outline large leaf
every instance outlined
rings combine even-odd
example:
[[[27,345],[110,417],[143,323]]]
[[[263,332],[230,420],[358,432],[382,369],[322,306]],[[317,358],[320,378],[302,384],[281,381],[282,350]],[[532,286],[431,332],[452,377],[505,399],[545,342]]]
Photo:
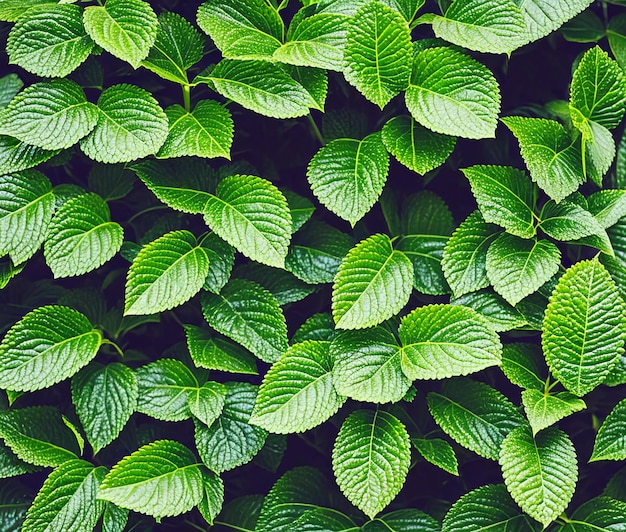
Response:
[[[34,167],[48,160],[59,152],[58,151],[46,150],[23,142],[16,138],[9,136],[0,134],[0,174],[6,174],[23,170]]]
[[[100,330],[94,328],[87,318],[76,310],[62,306],[46,306],[35,309],[27,314],[8,331],[0,344],[0,387],[17,391],[32,391],[46,388],[71,376],[94,358],[101,344],[102,334]]]
[[[16,64],[28,71],[41,77],[65,77],[87,59],[94,45],[91,39],[86,32],[82,22],[83,10],[75,4],[54,4],[34,7],[30,9],[27,17],[22,17],[12,29],[7,40],[6,49],[11,63]]]
[[[202,294],[202,311],[207,322],[212,328],[236,341],[266,362],[275,362],[288,347],[286,322],[281,309],[274,297],[268,291],[252,281],[240,279],[233,279],[224,286],[219,295],[206,292]]]
[[[491,327],[487,319],[468,307],[438,304],[419,307],[402,318],[399,335],[402,345],[402,369],[409,379],[439,379],[472,373],[500,363],[502,346],[497,334]]]
[[[26,88],[13,99],[1,117],[0,128],[2,134],[14,137],[26,143],[49,150],[64,149],[75,144],[93,130],[98,120],[98,112],[95,106],[87,100],[83,89],[73,81],[61,78],[36,83]]]
[[[477,139],[494,137],[498,114],[500,110],[500,94],[498,85],[492,73],[483,65],[465,54],[451,48],[436,47],[423,50],[415,56],[409,85],[405,94],[406,104],[411,114],[417,121],[433,131],[449,135]]]
[[[626,502],[605,496],[601,496],[589,500],[577,508],[567,520],[566,524],[559,529],[559,532],[581,532],[618,530],[626,525]]]
[[[168,233],[143,247],[131,265],[127,276],[124,314],[151,314],[170,309],[185,302],[196,294],[202,287],[208,273],[209,261],[206,253],[189,231],[181,230]]]
[[[534,437],[529,426],[522,425],[511,432],[502,443],[499,460],[506,486],[517,504],[530,516],[542,523],[545,527],[557,518],[567,506],[574,492],[578,474],[576,454],[574,447],[566,434],[553,427],[543,430]]]
[[[91,445],[95,454],[110,443],[115,440],[136,408],[138,393],[137,379],[133,371],[124,365],[116,362],[105,365],[93,363],[86,367],[72,378],[72,400],[88,441]]]
[[[91,464],[82,460],[69,460],[61,465],[51,473],[44,483],[28,511],[22,530],[26,532],[45,532],[50,530],[85,531],[92,530],[96,525],[105,507],[105,503],[95,499],[99,487],[107,471],[104,467],[95,467]]]
[[[546,393],[543,391],[531,389],[522,391],[522,401],[526,415],[531,426],[534,435],[543,429],[552,425],[561,419],[574,413],[585,409],[587,404],[579,398],[568,392],[558,392],[554,394]]]
[[[153,516],[158,519],[162,517],[177,515],[190,510],[203,499],[203,484],[201,471],[192,452],[182,444],[169,440],[159,440],[142,447],[116,464],[104,479],[97,494],[97,498],[112,502],[118,506]]]
[[[130,63],[135,69],[139,66],[142,60],[146,58],[150,49],[155,41],[157,30],[157,18],[149,3],[142,0],[106,0],[105,5],[86,7],[83,17],[85,28],[93,40],[104,49],[113,55]]]
[[[257,396],[254,410],[249,422],[274,433],[304,432],[320,424],[336,413],[346,399],[338,394],[333,385],[333,360],[329,352],[329,342],[317,341],[307,341],[296,344],[285,352],[266,374]]]
[[[362,140],[344,138],[333,140],[317,152],[310,162],[307,171],[307,177],[313,192],[328,209],[354,226],[372,207],[380,195],[386,182],[389,166],[389,157],[378,132],[369,135]]]
[[[593,0],[514,0],[516,4],[520,7],[525,17],[526,27],[522,44],[538,40],[557,29],[563,24],[581,12],[591,4]]]
[[[332,305],[333,315],[337,328],[348,329],[359,329],[374,326],[395,315],[407,304],[412,290],[413,270],[410,260],[401,252],[393,249],[391,241],[387,235],[376,234],[369,237],[358,244],[348,253],[341,263],[333,284]]]
[[[283,268],[291,233],[291,217],[286,200],[281,192],[270,182],[257,176],[245,175],[233,175],[224,179],[219,183],[214,196],[210,197],[205,207],[204,218],[213,231],[249,258],[270,266]]]
[[[595,260],[579,262],[568,269],[560,279],[550,299],[545,316],[542,337],[542,343],[547,363],[555,376],[569,391],[579,396],[585,395],[599,385],[606,377],[622,352],[626,334],[626,325],[623,318],[626,308],[611,277],[602,264]]]
[[[608,460],[624,460],[626,456],[626,398],[617,404],[605,419],[597,434],[592,455],[589,461]]]
[[[497,461],[501,443],[510,432],[525,421],[517,409],[503,394],[486,384],[468,379],[456,379],[444,382],[440,393],[430,392],[427,397],[429,410],[440,427],[459,444],[486,458]]]
[[[381,410],[356,410],[343,422],[333,449],[333,468],[338,485],[346,497],[367,515],[372,518],[389,504],[396,496],[404,484],[410,463],[410,446],[409,437],[404,424],[392,415]]]

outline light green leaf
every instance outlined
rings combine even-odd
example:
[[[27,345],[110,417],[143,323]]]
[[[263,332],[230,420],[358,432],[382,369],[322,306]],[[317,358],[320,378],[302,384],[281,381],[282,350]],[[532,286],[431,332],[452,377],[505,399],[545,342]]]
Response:
[[[44,483],[28,511],[22,530],[26,532],[45,532],[49,530],[62,530],[76,532],[88,532],[94,529],[104,509],[105,503],[95,499],[98,489],[107,471],[104,467],[95,467],[89,463],[82,460],[71,460],[62,464],[50,474]]]
[[[488,459],[497,460],[501,444],[507,434],[524,422],[524,418],[517,409],[503,394],[484,383],[467,379],[454,379],[443,383],[441,393],[430,392],[427,397],[429,409],[438,425],[453,439],[461,445]]]
[[[124,532],[129,516],[129,510],[121,508],[111,503],[106,502],[103,516],[102,527],[102,532]]]
[[[275,362],[288,347],[286,322],[280,306],[271,293],[256,283],[251,281],[240,279],[232,279],[224,287],[219,295],[206,292],[202,294],[202,309],[204,317],[211,327],[222,334],[229,337],[253,353],[262,360],[269,363]]]
[[[332,305],[333,315],[337,328],[346,329],[360,329],[376,325],[398,313],[408,302],[412,290],[413,270],[410,260],[401,252],[393,249],[391,241],[387,235],[376,234],[360,242],[344,257],[333,283]]]
[[[218,102],[210,100],[199,101],[191,112],[187,112],[178,104],[173,105],[164,110],[169,122],[169,133],[164,143],[157,154],[158,158],[167,158],[187,156],[195,156],[208,158],[223,157],[230,160],[230,151],[233,139],[234,126],[230,112]]]
[[[118,58],[128,62],[136,69],[147,56],[150,49],[155,41],[157,30],[157,18],[149,3],[142,0],[106,0],[104,6],[89,6],[84,10],[83,21],[87,32],[94,41],[105,50]]]
[[[621,354],[626,336],[626,325],[623,318],[626,308],[611,277],[602,264],[595,259],[580,262],[570,267],[560,279],[550,299],[545,316],[542,337],[542,344],[546,359],[552,373],[569,391],[579,396],[585,395],[602,383]]]
[[[92,447],[95,454],[116,439],[136,409],[138,394],[138,388],[137,379],[133,371],[124,365],[116,362],[105,365],[93,363],[86,367],[72,378],[72,400],[88,441]]]
[[[485,289],[477,292],[473,292],[451,300],[450,303],[454,305],[461,305],[471,308],[488,319],[491,326],[496,332],[504,332],[509,330],[522,328],[527,325],[527,321],[520,311],[508,303],[499,295],[492,290]]]
[[[522,391],[522,403],[534,435],[543,429],[548,427],[560,420],[574,413],[585,409],[587,404],[579,398],[568,392],[558,392],[554,394],[546,393],[540,390],[530,389]]]
[[[366,401],[376,403],[396,402],[403,398],[409,389],[411,382],[402,372],[401,363],[401,350],[394,335],[383,327],[375,327],[370,329],[340,332],[333,340],[330,347],[331,358],[335,361],[333,371],[333,384],[338,393],[359,401]]]
[[[224,405],[227,392],[223,384],[216,382],[206,382],[203,386],[191,391],[188,396],[188,405],[191,412],[194,416],[208,426],[212,425],[222,412]]]
[[[558,532],[582,532],[618,530],[626,525],[626,502],[603,496],[594,498],[584,503],[575,510],[568,519],[565,525],[560,528]]]
[[[408,168],[422,175],[442,165],[453,151],[456,143],[456,138],[434,132],[422,126],[411,117],[406,115],[401,115],[393,118],[386,123],[382,130],[382,140],[387,150],[400,162]]]
[[[615,142],[611,133],[607,128],[596,122],[587,120],[576,110],[572,108],[572,116],[574,125],[582,132],[581,149],[584,149],[585,155],[582,161],[585,176],[591,178],[598,186],[602,186],[602,179],[610,167],[616,155],[616,149]]]
[[[55,467],[69,460],[75,459],[80,452],[74,434],[64,423],[60,413],[55,408],[47,406],[8,410],[0,412],[0,437],[9,448],[22,460],[30,464],[47,467]]]
[[[502,122],[510,129],[519,142],[521,153],[533,180],[552,198],[558,202],[577,190],[584,180],[580,150],[562,125],[556,121],[537,118],[515,116],[503,118]]]
[[[224,498],[224,485],[222,480],[218,475],[207,469],[202,470],[204,492],[203,499],[198,505],[198,509],[208,524],[213,525],[215,517],[221,512]]]
[[[604,230],[614,225],[622,218],[626,215],[626,190],[605,189],[596,192],[587,197],[588,209]]]
[[[163,358],[156,361],[140,367],[135,372],[138,388],[136,411],[164,421],[180,421],[191,417],[190,401],[197,392],[199,384],[191,370],[178,360]]]
[[[504,232],[491,244],[487,252],[486,267],[487,275],[496,292],[512,305],[516,305],[522,299],[538,290],[545,283],[557,273],[560,265],[561,254],[559,248],[553,243],[547,240],[526,240]]]
[[[284,31],[284,25],[281,18],[276,10],[262,0],[209,0],[201,5],[198,10],[197,17],[198,24],[203,31],[209,35],[224,57],[235,59],[250,59],[269,58],[276,49],[280,47]]]
[[[615,406],[605,419],[596,436],[595,442],[590,462],[602,460],[616,460],[618,461],[626,459],[626,398]]]
[[[318,68],[295,66],[286,65],[284,68],[296,82],[300,84],[306,90],[316,103],[318,109],[323,111],[328,93],[328,75],[326,70]]]
[[[158,103],[149,92],[137,86],[126,84],[118,84],[110,87],[103,91],[98,100],[98,112],[97,125],[91,133],[80,142],[80,148],[89,158],[105,163],[129,162],[156,153],[165,141],[168,131],[168,119]]]
[[[23,88],[24,84],[17,74],[11,73],[0,77],[0,109],[6,108],[14,97],[18,94],[21,89]]]
[[[406,105],[412,115],[419,123],[436,132],[449,135],[475,139],[494,137],[500,106],[500,93],[498,85],[492,73],[483,65],[465,54],[451,48],[437,47],[423,50],[415,56],[410,82],[405,94]]]
[[[596,235],[604,239],[610,247],[609,239],[601,225],[590,212],[579,206],[569,201],[563,201],[557,204],[552,199],[544,204],[539,217],[541,221],[539,227],[549,236],[557,240],[566,241],[576,240],[591,235]]]
[[[24,171],[19,173],[7,174],[0,176],[0,256],[8,255],[15,266],[27,261],[39,248],[47,235],[48,228],[54,212],[55,202],[51,184],[47,177],[36,171]]]
[[[58,3],[58,0],[4,0],[0,6],[0,20],[10,22],[16,22],[27,9],[40,5]]]
[[[283,268],[291,234],[291,217],[286,200],[281,192],[270,182],[259,177],[248,175],[235,175],[224,178],[218,185],[214,196],[210,197],[205,207],[204,214],[205,221],[215,233],[249,258],[270,266]]]
[[[0,387],[17,391],[33,391],[49,387],[73,375],[94,358],[101,344],[102,334],[100,330],[94,328],[87,318],[79,312],[68,307],[60,306],[44,306],[29,312],[8,331],[0,344],[0,356],[2,363],[0,370]]]
[[[410,446],[409,437],[404,424],[391,414],[380,410],[356,410],[350,414],[343,423],[333,449],[333,468],[338,485],[346,497],[369,517],[372,518],[387,506],[396,496],[404,484],[410,464]]]
[[[2,134],[14,137],[26,143],[49,150],[65,149],[75,144],[93,130],[98,120],[98,112],[95,106],[87,100],[84,92],[80,86],[68,79],[52,79],[54,80],[36,83],[26,88],[13,99],[1,116],[0,129]]]
[[[172,12],[165,11],[159,15],[155,41],[146,58],[141,62],[142,66],[155,73],[164,79],[177,83],[187,84],[188,80],[187,70],[203,58],[205,40],[198,30],[182,16]]]
[[[116,464],[103,480],[97,495],[98,499],[109,501],[123,508],[154,516],[158,521],[161,517],[178,515],[189,511],[203,499],[203,484],[201,471],[192,452],[182,444],[169,440],[159,440],[142,447]]]
[[[626,13],[619,13],[611,18],[606,29],[606,33],[611,50],[619,65],[623,68],[626,66]]]
[[[514,0],[523,12],[526,23],[526,30],[524,34],[523,44],[539,40],[557,29],[563,24],[581,12],[591,4],[593,0]]]
[[[34,167],[48,160],[59,153],[57,150],[51,151],[27,144],[13,137],[4,135],[0,135],[0,175],[16,172]]]
[[[522,238],[532,238],[536,232],[534,225],[535,217],[533,210],[534,206],[534,189],[530,180],[524,172],[512,167],[477,165],[461,170],[470,183],[472,190],[485,221],[502,226],[510,233]]]
[[[425,460],[451,474],[459,476],[457,458],[451,445],[446,441],[442,439],[432,438],[412,438],[411,441],[415,448]]]
[[[195,426],[195,441],[197,450],[202,460],[207,467],[218,474],[232,469],[249,462],[261,449],[265,442],[267,432],[262,428],[248,423],[254,406],[257,393],[257,388],[251,384],[238,382],[225,383],[227,394],[223,410],[219,418],[209,427],[197,422]]]
[[[266,374],[257,396],[254,410],[250,419],[250,424],[259,426],[270,432],[284,434],[306,431],[320,424],[336,413],[346,399],[339,395],[333,386],[333,360],[329,353],[329,342],[307,341],[296,344],[288,349]]]
[[[546,527],[559,516],[568,505],[574,492],[578,474],[576,453],[573,445],[565,433],[553,427],[543,430],[534,437],[529,426],[522,425],[511,432],[502,443],[499,460],[502,470],[505,483],[515,502],[529,515],[540,522]]]
[[[520,343],[505,344],[503,348],[501,369],[510,381],[521,388],[539,390],[544,389],[547,372],[540,347],[534,344]]]
[[[6,50],[9,56],[10,63],[18,65],[28,71],[42,77],[64,77],[73,71],[87,59],[94,45],[83,26],[82,20],[83,12],[81,7],[73,4],[39,5],[28,10],[28,16],[22,17],[11,30],[7,39]]]
[[[487,367],[500,364],[502,347],[498,336],[485,318],[470,308],[459,306],[437,304],[420,307],[402,318],[399,334],[402,345],[402,370],[409,379],[439,379],[476,372]]]

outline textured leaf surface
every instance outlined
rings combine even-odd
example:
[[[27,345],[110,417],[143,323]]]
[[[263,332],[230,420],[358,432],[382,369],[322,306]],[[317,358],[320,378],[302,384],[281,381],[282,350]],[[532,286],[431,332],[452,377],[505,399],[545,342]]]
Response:
[[[25,85],[18,75],[14,73],[11,73],[0,77],[0,109],[6,108],[11,101]]]
[[[387,179],[389,164],[389,156],[382,142],[380,133],[374,133],[361,140],[343,138],[334,140],[320,149],[309,163],[307,177],[312,191],[327,208],[353,225],[370,210],[380,195]]]
[[[198,509],[206,521],[211,525],[217,515],[221,512],[224,498],[224,485],[222,479],[217,475],[211,471],[204,469],[202,471],[203,478],[204,494],[202,501],[198,505]]]
[[[109,501],[123,508],[150,515],[158,519],[162,517],[177,515],[188,511],[202,500],[203,494],[202,475],[193,453],[179,442],[168,440],[159,440],[142,447],[116,464],[104,479],[98,492],[98,498]]]
[[[574,447],[566,434],[558,429],[552,427],[540,432],[533,438],[530,426],[522,425],[511,432],[502,443],[499,462],[501,466],[505,483],[514,500],[526,513],[546,526],[557,518],[567,506],[574,492],[578,474],[577,460]]]
[[[595,235],[607,239],[606,234],[600,224],[591,213],[580,206],[568,201],[562,201],[557,204],[552,200],[545,203],[540,214],[540,228],[549,236],[557,240],[565,241],[576,240],[591,235]]]
[[[606,34],[612,52],[617,61],[622,68],[626,65],[626,14],[619,14],[611,18],[606,28]]]
[[[48,160],[59,152],[57,151],[47,150],[34,146],[25,143],[16,138],[5,135],[0,135],[0,174],[6,174],[23,170],[34,167]]]
[[[589,461],[608,460],[624,460],[626,456],[626,398],[617,404],[605,419],[597,434],[592,455]]]
[[[442,439],[432,438],[412,438],[411,441],[413,445],[425,460],[451,474],[458,476],[458,462],[453,448],[448,442]]]
[[[626,191],[622,190],[608,189],[595,192],[587,198],[587,205],[588,209],[604,230],[605,229],[614,225],[622,218],[626,215]]]
[[[581,12],[591,4],[593,0],[515,0],[515,3],[519,6],[523,13],[526,21],[525,42],[532,42],[540,39],[557,29],[563,24]]]
[[[413,264],[414,275],[413,276],[413,286],[417,291],[425,294],[436,295],[446,294],[450,293],[450,289],[445,279],[441,266],[441,261],[448,237],[435,235],[409,235],[404,237],[398,242],[397,249],[405,254]]]
[[[546,312],[543,329],[542,342],[546,360],[552,372],[569,391],[579,396],[585,395],[601,383],[606,377],[623,350],[623,345],[626,338],[626,329],[623,318],[625,307],[614,283],[605,268],[596,260],[580,262],[569,268],[561,278],[551,297]]]
[[[429,515],[417,509],[402,509],[378,516],[373,520],[365,523],[361,529],[364,532],[440,532],[441,528],[440,524],[433,518]]]
[[[610,497],[603,496],[591,499],[580,506],[572,513],[566,524],[559,529],[559,532],[583,532],[601,530],[601,531],[618,530],[626,525],[626,504],[624,501],[615,499]]]
[[[389,504],[395,497],[403,486],[410,464],[410,445],[408,433],[401,421],[385,411],[356,410],[343,422],[333,449],[333,468],[338,485],[346,497],[367,515],[372,518]]]
[[[518,386],[526,389],[543,390],[547,373],[543,359],[543,354],[538,346],[534,344],[520,342],[507,344],[503,347],[502,362],[501,369],[512,383]]]
[[[376,234],[360,242],[346,255],[339,268],[333,284],[332,305],[333,315],[337,328],[348,329],[359,329],[374,326],[398,313],[408,302],[412,290],[413,270],[410,260],[401,252],[393,249],[391,241],[387,235]]]
[[[188,405],[191,413],[205,425],[210,426],[219,416],[223,409],[227,392],[223,384],[209,381],[203,384],[203,386],[195,389],[188,396]]]
[[[547,394],[543,391],[531,389],[522,391],[522,401],[526,415],[531,426],[534,435],[536,435],[539,431],[552,425],[561,419],[586,408],[586,403],[576,396],[568,392],[558,392],[554,394]]]

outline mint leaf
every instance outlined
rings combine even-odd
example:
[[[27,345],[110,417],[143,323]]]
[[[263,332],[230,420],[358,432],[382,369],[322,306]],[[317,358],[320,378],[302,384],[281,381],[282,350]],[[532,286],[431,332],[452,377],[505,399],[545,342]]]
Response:
[[[568,392],[558,392],[554,394],[550,394],[543,391],[530,389],[522,391],[522,403],[534,435],[536,435],[539,431],[552,425],[561,419],[586,408],[586,403],[576,396]]]
[[[552,200],[545,203],[539,216],[541,221],[539,227],[549,236],[557,240],[566,241],[576,240],[591,235],[596,235],[608,241],[608,237],[600,224],[591,213],[578,205],[567,201],[563,201],[557,204]]]
[[[215,422],[221,413],[223,409],[227,392],[223,384],[216,382],[206,382],[202,386],[191,391],[188,396],[188,405],[190,410],[194,417],[198,419],[203,423],[208,426]]]
[[[452,446],[445,440],[434,438],[412,438],[411,441],[415,448],[425,460],[451,474],[458,476],[458,461]]]

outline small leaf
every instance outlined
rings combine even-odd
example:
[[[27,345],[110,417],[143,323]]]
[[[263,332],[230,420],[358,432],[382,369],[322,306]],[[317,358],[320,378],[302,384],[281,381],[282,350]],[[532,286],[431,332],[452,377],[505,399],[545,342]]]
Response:
[[[410,446],[409,437],[404,424],[392,415],[384,411],[356,410],[350,414],[343,423],[333,449],[333,468],[338,485],[346,497],[367,515],[372,518],[388,505],[396,496],[404,484],[410,464]]]
[[[458,462],[452,446],[445,440],[433,438],[412,438],[411,441],[415,448],[425,460],[451,474],[458,476]]]
[[[504,345],[503,349],[501,369],[512,383],[518,386],[526,389],[543,390],[545,385],[545,380],[547,373],[541,350],[538,345],[527,343],[512,343]]]
[[[126,197],[132,191],[135,180],[133,174],[123,165],[116,165],[94,164],[91,169],[88,176],[88,189],[102,197],[107,202],[112,201]]]
[[[11,482],[5,482],[0,488],[0,503],[3,507],[0,511],[0,524],[5,530],[13,532],[21,529],[26,513],[32,502],[33,496],[32,491],[19,483]]]
[[[596,235],[608,241],[608,237],[602,227],[592,214],[580,206],[568,201],[563,201],[557,204],[552,199],[544,204],[540,216],[541,221],[539,227],[549,236],[557,240],[566,241],[576,240],[591,235]]]
[[[546,527],[559,516],[569,503],[574,492],[578,474],[576,454],[574,447],[566,434],[553,427],[543,430],[534,437],[529,426],[522,425],[511,432],[502,443],[499,460],[506,485],[513,498],[527,514],[542,523]]]
[[[576,396],[568,392],[560,392],[553,394],[547,394],[543,391],[531,389],[522,391],[522,402],[534,436],[543,429],[552,425],[561,419],[586,408],[586,403]]]
[[[522,328],[527,325],[527,321],[520,311],[505,301],[502,297],[491,290],[488,289],[470,293],[460,297],[452,299],[450,303],[454,305],[461,305],[471,308],[480,314],[487,318],[492,328],[497,332],[504,332],[509,330]]]
[[[362,526],[361,531],[366,532],[441,532],[441,525],[433,518],[429,515],[417,509],[402,509],[378,516],[373,520],[369,521]]]
[[[287,189],[282,189],[281,191],[287,200],[292,220],[292,228],[291,232],[294,233],[300,229],[311,217],[315,210],[312,202],[307,198]]]
[[[211,471],[204,469],[202,470],[204,493],[202,501],[198,505],[198,509],[209,525],[213,525],[215,517],[221,512],[224,498],[224,485],[222,479],[217,475]]]
[[[109,501],[121,507],[153,516],[157,519],[168,516],[178,515],[190,510],[202,500],[203,494],[202,475],[193,453],[183,445],[175,441],[167,440],[159,440],[142,447],[116,464],[103,480],[97,495],[98,499]]]
[[[596,42],[603,38],[606,34],[603,21],[592,11],[586,10],[581,13],[562,26],[561,31],[564,38],[571,42],[587,43]]]
[[[281,307],[291,303],[300,301],[316,291],[317,287],[305,283],[286,270],[268,267],[257,263],[249,262],[238,267],[235,271],[234,275],[239,278],[251,280],[258,283],[270,292],[274,297]]]
[[[188,396],[188,405],[191,412],[195,417],[208,426],[212,425],[220,415],[223,409],[227,392],[223,384],[216,382],[206,382],[203,386],[191,391]]]
[[[599,530],[603,531],[612,530],[618,530],[626,524],[626,502],[603,496],[591,499],[579,506],[571,515],[566,524],[559,529],[559,532],[584,532],[590,530]]]
[[[432,295],[450,294],[450,289],[445,279],[441,266],[441,261],[448,237],[433,235],[409,235],[404,237],[398,242],[397,249],[405,254],[413,264],[413,287],[420,293]]]
[[[210,233],[201,240],[200,245],[205,251],[209,259],[209,271],[204,283],[203,288],[214,293],[219,293],[230,277],[235,260],[235,249],[214,233]]]
[[[129,518],[129,511],[107,502],[105,505],[102,524],[102,532],[124,532]]]
[[[626,399],[619,402],[606,417],[597,434],[590,462],[602,460],[616,460],[618,461],[626,459],[626,434],[625,430],[626,424]]]

